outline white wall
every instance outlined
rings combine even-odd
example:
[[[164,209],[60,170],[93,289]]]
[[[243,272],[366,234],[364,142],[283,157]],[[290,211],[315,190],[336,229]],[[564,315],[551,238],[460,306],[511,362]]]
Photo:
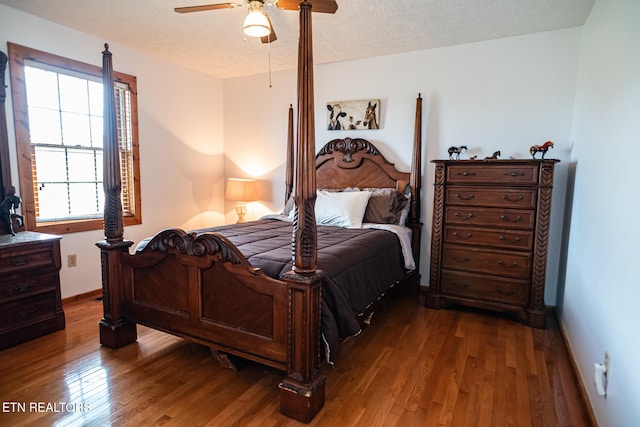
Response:
[[[580,29],[569,29],[418,52],[347,62],[315,66],[316,145],[318,149],[332,138],[349,136],[369,139],[401,170],[410,170],[415,114],[415,99],[420,91],[423,98],[423,156],[424,172],[422,202],[423,229],[421,267],[424,283],[428,280],[433,173],[430,160],[448,157],[447,148],[452,145],[468,145],[469,155],[488,156],[499,149],[504,157],[529,158],[528,148],[552,139],[556,145],[547,157],[568,159]],[[224,90],[226,175],[231,176],[247,165],[262,161],[265,170],[258,174],[265,192],[260,203],[250,205],[254,219],[264,212],[282,210],[284,191],[284,155],[288,106],[296,100],[296,71],[274,73],[273,88],[268,88],[268,77],[262,75],[224,80]],[[327,102],[356,99],[381,99],[378,115],[381,130],[343,131],[325,131]],[[555,306],[566,171],[565,163],[559,163],[552,211],[552,227],[545,303]],[[228,219],[233,219],[233,205],[227,205]]]
[[[640,232],[635,220],[636,214],[640,209],[636,155],[640,138],[640,25],[640,2],[633,0],[598,0],[584,26],[580,54],[574,124],[571,181],[574,188],[569,192],[572,205],[568,238],[566,282],[562,285],[563,295],[560,316],[598,422],[602,426],[636,426],[640,424],[640,369],[638,365],[640,350],[638,327],[640,323],[640,281],[637,266],[639,251]],[[603,362],[605,350],[612,356],[607,398],[598,396],[593,385],[593,362]]]
[[[138,80],[138,106],[141,170],[143,224],[125,228],[125,237],[136,242],[168,226],[179,226],[187,229],[222,223],[224,219],[223,182],[222,81],[214,78],[163,62],[120,45],[110,44],[115,69],[136,76]],[[101,66],[104,40],[49,22],[0,4],[0,49],[6,52],[6,42],[12,42],[95,65]],[[99,251],[94,243],[103,239],[103,232],[98,231],[64,234],[61,244],[63,267],[61,271],[61,289],[63,298],[101,288]],[[14,185],[18,186],[11,93],[9,87],[7,99],[7,116]],[[77,253],[78,267],[66,268],[67,254]],[[7,72],[6,83],[10,84]]]
[[[287,140],[288,109],[291,104],[296,108],[296,71],[290,71],[273,73],[271,89],[267,74],[243,78],[224,80],[224,109],[225,173],[226,177],[253,178],[258,180],[258,202],[248,204],[246,220],[255,219],[267,213],[281,211],[284,205],[285,187],[285,167]],[[237,219],[234,202],[228,202],[225,209],[227,222],[233,222]]]

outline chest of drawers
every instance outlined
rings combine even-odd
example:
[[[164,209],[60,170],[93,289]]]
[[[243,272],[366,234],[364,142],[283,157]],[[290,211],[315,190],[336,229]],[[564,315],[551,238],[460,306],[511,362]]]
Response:
[[[59,272],[61,265],[59,236],[30,232],[19,232],[16,236],[6,235],[0,236],[0,349],[61,329],[65,328],[65,318],[61,303]]]
[[[434,185],[434,207],[432,229],[430,280],[426,303],[428,307],[439,308],[452,304],[457,304],[504,312],[533,327],[545,328],[546,322],[546,310],[544,296],[549,225],[555,160],[509,160],[453,161],[433,161],[436,167]]]

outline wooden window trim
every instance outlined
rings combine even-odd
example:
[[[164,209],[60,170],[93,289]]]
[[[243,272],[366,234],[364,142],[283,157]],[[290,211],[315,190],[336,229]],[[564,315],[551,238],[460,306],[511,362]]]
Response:
[[[8,47],[10,68],[18,164],[18,170],[20,186],[20,195],[22,199],[22,210],[26,230],[58,234],[95,230],[103,228],[103,219],[86,219],[36,223],[32,171],[31,150],[24,70],[25,60],[29,60],[52,65],[73,71],[101,77],[102,71],[100,67],[80,62],[45,52],[11,43],[8,43]],[[132,212],[124,216],[124,226],[142,224],[141,194],[139,152],[137,97],[137,78],[133,76],[114,71],[114,80],[128,85],[131,92],[132,139],[133,165],[133,190],[134,194]]]

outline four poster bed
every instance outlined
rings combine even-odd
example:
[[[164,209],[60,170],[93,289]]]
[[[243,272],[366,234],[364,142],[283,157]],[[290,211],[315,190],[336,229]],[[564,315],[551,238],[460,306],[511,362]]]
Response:
[[[111,53],[103,51],[103,81],[105,88],[104,186],[105,190],[105,240],[96,244],[101,250],[104,316],[100,323],[100,343],[114,350],[137,340],[136,324],[142,324],[208,346],[216,351],[258,362],[287,372],[280,385],[281,413],[308,423],[324,405],[325,379],[319,369],[323,352],[330,362],[335,359],[341,338],[359,333],[363,321],[372,311],[376,303],[394,287],[406,284],[417,287],[419,280],[421,153],[421,97],[416,101],[416,119],[411,172],[399,172],[368,140],[351,138],[331,140],[316,155],[315,143],[310,2],[300,3],[300,42],[299,46],[297,144],[294,151],[293,108],[289,110],[289,143],[287,161],[287,195],[291,214],[240,224],[186,232],[179,229],[166,229],[141,243],[131,252],[132,242],[124,240],[120,199],[120,179],[115,122]],[[366,221],[378,218],[384,225],[338,227],[334,225],[316,225],[317,207],[324,210],[343,204],[358,211],[354,215]],[[387,230],[389,226],[409,230],[403,240]],[[374,199],[383,204],[370,212]]]

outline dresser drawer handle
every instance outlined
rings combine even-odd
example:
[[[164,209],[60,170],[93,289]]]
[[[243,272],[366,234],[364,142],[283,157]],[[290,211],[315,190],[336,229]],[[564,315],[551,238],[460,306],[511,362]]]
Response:
[[[458,193],[456,193],[455,196],[457,199],[464,200],[471,200],[475,198],[475,195],[472,193],[467,196],[463,196]]]
[[[14,317],[17,319],[24,319],[36,313],[35,312],[34,310],[26,310],[18,313],[16,313]]]
[[[17,293],[23,293],[28,292],[34,288],[36,286],[32,283],[24,283],[26,284],[21,284],[14,287],[14,291]]]
[[[469,284],[465,283],[459,283],[454,280],[455,281],[450,282],[451,286],[462,289],[468,288],[469,286]]]
[[[503,295],[509,296],[514,295],[517,291],[517,289],[516,288],[512,288],[510,291],[504,290],[500,287],[496,287],[496,292]]]
[[[500,265],[504,268],[516,268],[520,265],[519,264],[518,262],[514,262],[510,265],[505,264],[502,260],[499,260],[498,263]]]
[[[508,195],[503,195],[503,200],[510,202],[516,202],[520,201],[524,199],[524,197],[523,195],[519,195],[518,197],[514,199],[512,198]]]
[[[469,213],[465,216],[464,216],[457,212],[454,212],[454,216],[458,218],[465,219],[470,219],[474,217],[474,215],[473,213]]]
[[[466,236],[461,236],[456,232],[454,230],[453,235],[454,237],[466,240],[471,238],[472,237],[472,233],[467,233]]]
[[[517,222],[521,222],[523,218],[519,215],[513,218],[510,218],[505,215],[502,215],[501,218],[503,221],[508,222],[516,223]]]
[[[458,172],[458,175],[465,176],[465,177],[468,176],[475,176],[476,174],[476,173],[465,171],[461,172]]]
[[[16,267],[26,265],[29,261],[29,255],[25,255],[23,256],[17,256],[10,259],[10,261],[11,265]]]
[[[463,257],[453,256],[452,257],[455,261],[460,262],[462,263],[471,261],[471,259],[467,257]]]
[[[525,176],[525,174],[521,172],[509,172],[504,174],[506,176],[516,177],[521,176]]]
[[[506,239],[506,237],[502,235],[500,235],[499,238],[500,240],[505,242],[506,243],[512,243],[514,244],[520,242],[521,238],[520,237],[516,237],[510,240]]]

